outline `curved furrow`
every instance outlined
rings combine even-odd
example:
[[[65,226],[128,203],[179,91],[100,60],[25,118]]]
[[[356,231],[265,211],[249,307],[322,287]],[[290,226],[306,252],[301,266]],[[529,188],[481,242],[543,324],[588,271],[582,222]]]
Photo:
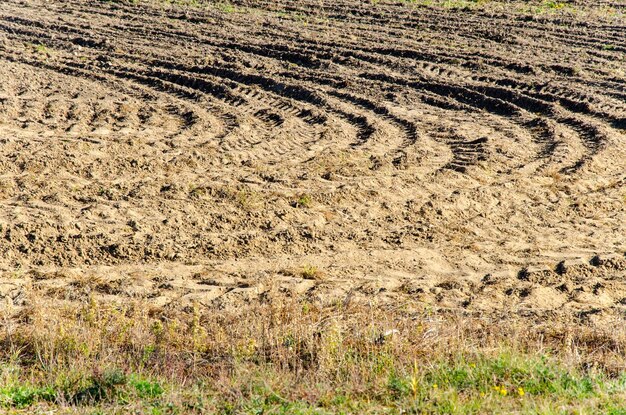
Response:
[[[216,99],[221,100],[243,114],[247,114],[265,124],[265,134],[270,130],[278,126],[276,122],[276,115],[273,117],[269,116],[271,110],[267,109],[263,111],[256,110],[248,104],[242,97],[234,95],[229,88],[202,79],[192,78],[182,74],[176,75],[165,70],[157,72],[153,71],[143,72],[144,76],[140,76],[141,70],[135,72],[122,69],[115,70],[107,68],[108,72],[120,77],[133,80],[149,87],[156,87],[163,91],[177,94],[186,99],[197,100],[199,96],[194,90],[210,95]],[[222,144],[240,123],[234,122],[232,116],[226,117],[227,112],[222,111],[218,114],[224,119],[223,124],[228,131],[218,135],[217,138]],[[239,150],[251,148],[257,141],[251,141],[251,137],[247,135],[238,135],[240,142],[226,145],[226,150]],[[178,85],[186,89],[182,89],[172,85]],[[261,153],[254,156],[261,157]],[[305,111],[303,116],[307,116]]]
[[[232,106],[240,113],[255,117],[266,123],[267,128],[258,139],[246,134],[240,137],[248,144],[242,148],[241,144],[229,144],[226,149],[235,150],[242,150],[265,141],[269,130],[276,127],[276,114],[272,117],[266,116],[277,110],[286,117],[290,115],[301,120],[296,133],[285,133],[290,140],[289,144],[283,139],[273,143],[280,146],[280,157],[297,150],[304,145],[310,145],[319,139],[321,132],[316,126],[326,124],[328,118],[314,109],[317,107],[335,114],[357,128],[357,139],[359,143],[367,142],[376,130],[365,117],[340,108],[323,98],[316,92],[301,87],[281,83],[256,75],[247,75],[234,69],[219,67],[206,67],[178,68],[179,72],[175,73],[171,69],[176,66],[162,62],[151,62],[153,68],[164,68],[159,70],[152,69],[149,75],[195,90],[210,94]],[[255,159],[268,157],[261,149],[249,155]],[[256,105],[251,105],[244,96],[256,101]],[[256,85],[254,92],[246,86]],[[183,75],[191,72],[194,76]],[[300,102],[297,106],[290,102]]]
[[[327,110],[333,111],[357,127],[358,131],[357,138],[360,143],[366,142],[375,130],[370,121],[369,122],[365,116],[352,114],[348,111],[336,108],[332,109],[328,105]],[[398,121],[397,117],[387,116],[387,118],[393,120],[400,125],[401,130],[405,134],[404,145],[407,145],[414,141],[416,136],[415,129],[408,121],[402,120]],[[193,88],[195,87],[194,83],[200,83],[203,81],[195,81],[190,79],[184,80],[178,79],[174,83],[182,83],[186,86]],[[238,107],[243,107],[244,102],[236,98],[229,97],[230,103]],[[262,56],[273,57],[271,53],[261,54],[258,49],[241,47],[242,51],[255,51]],[[78,42],[82,45],[93,45],[100,46],[99,42],[86,42],[82,39]],[[239,77],[231,72],[229,80],[236,82],[240,82]],[[221,90],[217,95],[218,98],[223,99],[227,96]],[[289,55],[294,56],[293,60],[302,60],[304,55],[297,55]],[[169,70],[176,66],[170,64],[164,64]],[[196,73],[203,73],[197,68],[191,68]],[[230,45],[230,48],[234,48],[239,45]],[[162,65],[165,62],[157,62]],[[222,70],[221,73],[226,73]]]
[[[446,141],[451,148],[453,153],[453,160],[442,168],[453,170],[461,173],[465,173],[467,168],[481,161],[487,160],[486,149],[488,140],[485,136],[474,140],[468,140],[462,137],[449,137]]]
[[[217,98],[223,100],[239,109],[249,107],[242,98],[230,96],[233,94],[226,93],[226,88],[213,83],[210,85],[197,77],[201,74],[206,76],[207,70],[202,71],[198,68],[177,68],[177,66],[167,62],[161,61],[144,62],[150,65],[158,64],[166,68],[159,74],[162,80],[164,76],[167,81],[194,89],[201,88],[205,93],[209,92]],[[349,122],[355,125],[358,131],[357,138],[359,142],[365,142],[373,133],[375,129],[365,117],[358,115],[352,114],[348,111],[335,108],[336,109],[329,109],[339,115]],[[232,71],[216,69],[213,75],[228,74],[228,80],[232,82],[241,84],[242,81],[240,76]],[[175,68],[183,70],[188,69],[196,73],[196,78],[192,78],[182,75],[177,77],[169,74],[165,71],[170,71]],[[101,42],[89,42],[82,38],[77,42],[82,46],[94,46],[99,48],[103,47]],[[293,98],[295,95],[299,100],[304,96],[311,95],[309,92],[304,94],[289,92],[287,96]],[[312,118],[307,114],[307,110],[301,110],[303,116],[315,120],[323,120],[318,116]],[[267,120],[268,126],[273,128],[273,120]],[[32,31],[27,30],[23,30],[21,34],[32,33]],[[76,43],[76,39],[70,39],[71,42]],[[256,111],[251,114],[253,116],[258,112]],[[108,50],[111,47],[105,45]],[[136,60],[142,60],[139,56]],[[310,142],[312,137],[308,137]],[[262,82],[258,85],[262,86]],[[327,110],[331,107],[327,106]]]
[[[303,60],[307,60],[306,55],[298,54],[296,54],[294,59],[301,64]],[[258,49],[248,48],[243,47],[242,49],[249,52],[252,51],[256,51],[258,54]],[[618,120],[615,125],[620,125],[621,120]],[[284,56],[284,51],[279,52]],[[266,56],[272,56],[272,54],[266,54]],[[286,57],[289,58],[290,54]],[[439,75],[442,72],[438,72]],[[310,62],[310,60],[307,61]]]
[[[420,92],[427,92],[439,97],[438,101],[431,101],[426,97],[424,102],[431,103],[442,108],[451,107],[446,102],[453,99],[456,103],[452,108],[459,105],[477,110],[483,110],[515,122],[522,126],[526,126],[535,121],[537,117],[532,117],[521,107],[517,105],[522,99],[515,103],[496,97],[489,96],[482,91],[476,91],[468,87],[449,84],[441,84],[430,80],[414,81],[406,79],[375,74],[361,73],[360,77],[364,79],[380,81],[393,85],[399,85]],[[542,145],[544,149],[539,156],[544,158],[550,156],[552,151],[560,147],[555,144],[556,139],[553,135],[553,130],[546,128],[540,122],[536,122],[532,131],[539,131],[533,135],[534,141]],[[547,108],[542,109],[548,113]],[[542,103],[532,103],[538,105]]]
[[[488,96],[508,102],[512,102],[517,106],[531,113],[539,112],[543,115],[550,117],[555,110],[549,102],[557,102],[565,108],[569,110],[587,115],[593,115],[600,118],[611,120],[613,117],[605,113],[591,111],[588,105],[567,98],[544,94],[523,95],[516,91],[494,87],[481,87],[475,88],[469,85],[468,88],[476,90]],[[592,143],[600,141],[601,137],[597,129],[589,128],[586,124],[576,123],[577,127],[575,130],[579,132],[583,141],[589,144],[586,146],[593,152],[598,150],[599,146]],[[426,67],[432,70],[430,72],[436,76],[444,75],[449,76],[453,73],[450,71],[443,71],[432,65],[427,64]],[[622,121],[619,117],[612,120],[615,125],[619,126]],[[503,115],[510,115],[514,112],[502,114],[502,109],[496,110],[494,106],[490,110],[499,112]],[[546,153],[558,147],[554,144],[550,144]],[[565,118],[564,121],[568,124],[572,124],[572,118]],[[403,57],[407,55],[414,56],[414,53],[402,53]],[[576,163],[578,166],[582,163]]]
[[[295,61],[301,63],[304,59],[305,61],[308,59],[307,56],[308,55],[296,54],[294,58]],[[620,120],[615,124],[618,125],[622,125],[618,123],[622,120]],[[276,53],[279,54],[284,52],[282,51],[280,51]],[[246,49],[245,46],[241,48],[245,50]],[[287,56],[282,56],[288,58],[289,60],[289,55]],[[257,49],[256,51],[258,54],[258,48],[255,49]],[[272,55],[270,54],[265,54],[270,56]],[[250,47],[248,51],[252,50],[250,49]],[[233,45],[229,46],[232,47],[232,46]]]
[[[40,97],[41,91],[32,92],[32,97],[23,97],[21,114],[15,120],[22,123],[29,119],[31,123],[48,120],[59,125],[55,128],[74,133],[95,132],[100,128],[111,128],[115,131],[122,131],[129,126],[128,117],[135,119],[142,130],[146,128],[165,128],[166,137],[174,137],[198,123],[198,128],[206,128],[205,117],[194,115],[194,109],[174,102],[158,110],[163,121],[176,117],[175,130],[167,131],[167,124],[158,120],[153,107],[135,102],[133,106],[120,103],[108,108],[101,106],[110,104],[99,102],[104,95],[94,96],[97,100],[89,106],[75,100],[66,101],[66,111],[57,103],[53,105]],[[18,63],[68,76],[78,77],[106,85],[113,91],[119,91],[124,95],[149,102],[163,98],[145,91],[126,84],[122,87],[111,79],[101,74],[97,74],[84,68],[60,65],[29,59],[17,59],[12,55],[6,54],[0,47],[0,56],[8,61]],[[60,87],[57,91],[59,95],[66,95],[67,91]],[[80,90],[75,92],[79,97],[85,94],[85,90]],[[53,112],[45,108],[53,109],[60,117],[55,117]],[[36,108],[28,102],[32,101]]]
[[[8,262],[74,264],[176,261],[195,262],[242,258],[338,254],[337,250],[393,253],[379,269],[385,272],[396,259],[404,264],[394,273],[424,274],[443,267],[451,274],[464,269],[484,275],[495,268],[621,245],[623,160],[626,155],[626,76],[622,65],[626,32],[623,22],[585,12],[597,8],[577,2],[581,14],[557,10],[533,15],[516,11],[520,2],[485,2],[461,9],[383,0],[377,2],[234,0],[227,5],[201,0],[194,7],[157,1],[7,0],[0,2],[0,124],[2,230]]]
[[[319,61],[315,64],[313,64],[308,55],[304,55],[299,53],[290,53],[282,48],[277,49],[275,53],[271,53],[267,52],[263,53],[260,48],[255,47],[236,45],[230,45],[231,48],[238,46],[242,50],[246,52],[259,54],[271,58],[280,57],[289,59],[293,62],[303,65],[316,69],[319,65]],[[406,123],[400,125],[407,135],[408,139],[405,141],[408,143],[415,140],[412,136],[415,129]],[[442,75],[449,76],[453,73],[451,71],[443,72],[436,66],[431,66],[426,68],[432,71],[434,75],[438,76]],[[407,51],[399,53],[394,50],[395,56],[403,59],[408,57],[413,59],[419,56],[412,53]],[[376,53],[384,55],[388,55],[390,54],[389,50],[376,50]],[[589,130],[583,135],[588,142],[592,134]],[[324,56],[321,56],[321,59],[328,59],[329,53]],[[557,147],[551,144],[548,148],[555,148]],[[381,115],[379,110],[377,115]],[[423,59],[424,55],[419,57]],[[517,103],[519,106],[519,98]],[[541,112],[545,114],[545,110]]]
[[[71,70],[66,67],[56,67],[52,64],[48,63],[33,61],[32,60],[28,63],[40,66],[47,66],[53,70],[58,70],[66,74],[73,75],[77,73],[82,76],[102,81],[106,78],[102,76],[94,74],[98,71],[104,73],[109,73],[123,79],[131,79],[135,82],[141,83],[143,87],[152,88],[162,92],[173,94],[176,98],[188,101],[196,101],[201,97],[191,90],[177,87],[171,82],[167,83],[157,79],[126,71],[113,71],[111,64],[107,59],[100,67],[95,68],[83,63],[74,64]],[[224,111],[217,110],[216,115],[223,120],[223,128],[225,131],[218,135],[220,137],[226,136],[236,128],[238,124],[231,115],[227,115]],[[55,38],[54,36],[38,33],[31,30],[24,30],[12,29],[11,34],[16,32],[35,40],[44,37],[51,39]],[[181,113],[185,121],[184,123],[188,128],[203,118],[186,110]],[[98,51],[102,52],[102,46],[111,49],[101,42],[87,42],[83,39],[77,43],[82,46],[87,45],[94,47],[98,46]],[[224,97],[226,94],[221,91],[221,88],[217,87],[213,91],[219,96]],[[195,130],[207,130],[206,126],[199,125]],[[187,79],[187,85],[183,81],[182,86],[187,86],[195,81]],[[231,102],[237,102],[237,98],[232,97],[228,97]],[[58,46],[62,40],[57,38],[55,44]],[[111,55],[119,57],[123,55],[111,53]]]

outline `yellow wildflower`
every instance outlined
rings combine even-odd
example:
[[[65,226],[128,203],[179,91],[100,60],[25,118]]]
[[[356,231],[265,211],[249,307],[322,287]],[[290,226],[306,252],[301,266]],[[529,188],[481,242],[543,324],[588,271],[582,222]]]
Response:
[[[498,393],[503,396],[505,396],[509,393],[508,392],[505,386],[494,385],[493,389]]]

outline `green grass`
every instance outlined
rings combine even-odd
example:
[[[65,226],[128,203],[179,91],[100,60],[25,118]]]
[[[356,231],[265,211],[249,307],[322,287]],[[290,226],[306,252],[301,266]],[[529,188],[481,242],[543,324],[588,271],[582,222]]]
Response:
[[[35,384],[19,380],[24,374],[5,364],[1,367],[2,373],[13,372],[13,378],[0,388],[0,405],[7,411],[29,408],[71,408],[81,413],[123,413],[131,410],[149,414],[200,413],[245,414],[398,414],[402,413],[451,414],[507,413],[534,414],[626,414],[626,376],[612,379],[599,373],[585,373],[564,367],[555,358],[502,351],[495,355],[455,355],[452,359],[403,369],[395,366],[393,357],[381,352],[362,357],[371,367],[371,381],[365,389],[353,389],[349,382],[325,383],[323,379],[303,382],[292,374],[287,375],[276,368],[242,363],[218,378],[202,377],[183,385],[166,378],[156,379],[137,373],[126,375],[119,369],[92,376],[76,384],[65,381],[43,384]],[[350,378],[349,370],[344,376]]]
[[[300,272],[300,276],[305,279],[317,280],[323,278],[323,272],[317,267],[313,265],[307,264],[302,267],[302,268]]]
[[[293,203],[294,207],[300,207],[307,208],[311,207],[313,203],[313,199],[311,195],[304,193],[306,194],[302,194],[299,196],[297,198]]]
[[[551,9],[561,9],[565,7],[566,7],[567,4],[562,2],[556,1],[546,1],[543,3],[544,7]]]
[[[486,9],[506,11],[508,13],[519,13],[537,15],[549,13],[563,12],[570,13],[579,11],[573,6],[565,2],[549,0],[519,1],[514,2],[499,0],[397,0],[397,3],[421,7],[439,7],[449,9]]]

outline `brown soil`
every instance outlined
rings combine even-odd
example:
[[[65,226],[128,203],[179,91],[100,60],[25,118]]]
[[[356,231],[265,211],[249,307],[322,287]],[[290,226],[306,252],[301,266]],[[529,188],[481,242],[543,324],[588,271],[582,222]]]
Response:
[[[103,299],[144,298],[155,307],[227,307],[293,295],[315,301],[363,301],[407,303],[470,312],[559,313],[599,319],[626,311],[626,3],[618,0],[593,9],[574,3],[574,9],[532,15],[496,5],[474,9],[449,9],[386,1],[245,1],[196,7],[86,0],[2,0],[0,8],[0,300],[20,309],[35,295],[60,301],[85,301],[93,294]]]

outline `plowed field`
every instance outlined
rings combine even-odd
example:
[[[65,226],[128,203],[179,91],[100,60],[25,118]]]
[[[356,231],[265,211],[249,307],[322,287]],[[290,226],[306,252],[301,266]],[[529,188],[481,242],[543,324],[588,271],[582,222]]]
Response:
[[[93,295],[112,301],[143,297],[155,307],[229,307],[286,296],[322,301],[414,302],[441,309],[527,313],[552,312],[592,316],[623,312],[626,300],[626,5],[623,1],[561,4],[481,3],[463,7],[395,1],[239,1],[185,5],[76,0],[2,0],[0,10],[0,298],[20,309],[35,295],[61,302],[83,301]]]

